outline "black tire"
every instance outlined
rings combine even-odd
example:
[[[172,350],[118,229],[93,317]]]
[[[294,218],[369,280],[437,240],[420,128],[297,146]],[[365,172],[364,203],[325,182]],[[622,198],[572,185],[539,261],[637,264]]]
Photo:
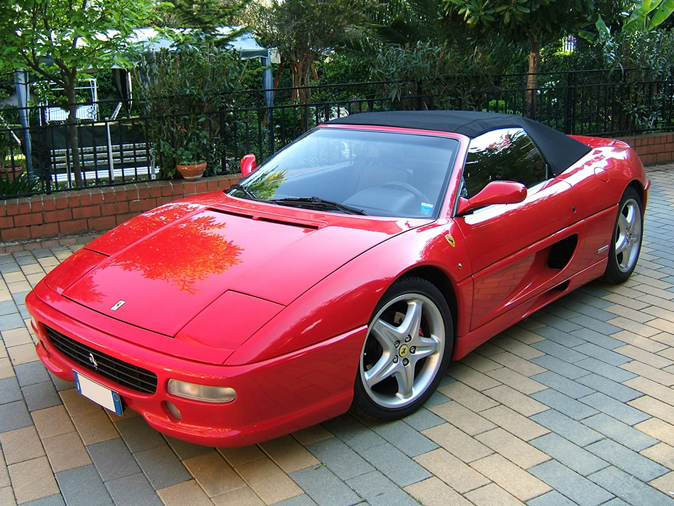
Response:
[[[623,283],[630,277],[636,266],[641,248],[643,233],[643,209],[641,197],[634,188],[628,186],[621,199],[617,218],[609,249],[608,263],[603,277],[605,281],[616,284]]]
[[[384,421],[393,420],[407,416],[417,410],[434,393],[446,370],[453,350],[453,326],[451,313],[445,298],[436,286],[423,278],[409,277],[395,282],[383,296],[373,313],[361,354],[355,382],[352,410],[359,416]]]

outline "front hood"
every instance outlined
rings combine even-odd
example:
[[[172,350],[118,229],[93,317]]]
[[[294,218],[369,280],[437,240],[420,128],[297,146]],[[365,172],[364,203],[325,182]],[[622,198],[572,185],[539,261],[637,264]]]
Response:
[[[46,280],[48,284],[68,298],[96,311],[133,325],[173,337],[179,330],[226,291],[238,292],[286,306],[316,283],[359,254],[388,238],[410,228],[399,222],[375,220],[375,226],[365,226],[369,220],[339,217],[335,221],[298,219],[292,212],[287,216],[270,216],[260,212],[222,207],[205,207],[193,204],[182,203],[165,206],[133,220],[93,242],[81,253],[88,256],[88,268],[81,270],[76,279],[59,280],[66,286],[53,286],[57,280]],[[228,317],[237,314],[237,308],[232,306],[230,314],[222,314],[222,324],[226,326]],[[350,221],[357,226],[345,226]]]

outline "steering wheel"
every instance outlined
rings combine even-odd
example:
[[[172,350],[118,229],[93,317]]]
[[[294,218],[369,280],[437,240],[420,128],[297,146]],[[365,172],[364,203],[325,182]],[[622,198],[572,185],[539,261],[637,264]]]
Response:
[[[407,191],[412,193],[418,199],[422,202],[430,202],[427,196],[417,189],[409,184],[403,182],[397,181],[389,181],[391,182],[384,183],[381,187],[390,187],[399,188]]]

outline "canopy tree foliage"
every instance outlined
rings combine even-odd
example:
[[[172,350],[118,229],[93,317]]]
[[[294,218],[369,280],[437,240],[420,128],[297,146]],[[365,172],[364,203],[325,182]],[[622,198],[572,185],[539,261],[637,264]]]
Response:
[[[589,22],[595,14],[595,0],[443,0],[445,17],[459,17],[478,34],[498,32],[502,40],[512,41],[527,40],[529,45],[528,88],[527,112],[529,116],[535,117],[535,90],[537,86],[537,75],[541,60],[541,48],[546,39],[558,40],[565,34],[574,33]]]
[[[30,71],[34,75],[50,81],[63,88],[69,114],[68,119],[70,144],[72,148],[73,170],[77,186],[82,186],[76,124],[76,113],[77,109],[75,91],[78,81],[85,71],[100,68],[106,68],[114,64],[124,68],[130,64],[128,53],[128,37],[133,29],[144,25],[150,17],[153,0],[0,0],[0,72],[22,69]]]
[[[174,28],[198,28],[209,34],[217,27],[242,24],[242,17],[247,6],[253,0],[174,0],[169,4],[161,4],[155,8],[158,16],[157,25]]]
[[[364,0],[271,0],[268,5],[258,5],[255,14],[255,31],[266,45],[278,48],[282,61],[281,66],[287,62],[292,70],[294,88],[303,88],[294,94],[293,99],[308,100],[310,95],[305,87],[309,86],[312,78],[317,78],[314,63],[329,50],[341,46],[348,38],[348,33],[356,26],[363,22],[363,11],[368,2]]]

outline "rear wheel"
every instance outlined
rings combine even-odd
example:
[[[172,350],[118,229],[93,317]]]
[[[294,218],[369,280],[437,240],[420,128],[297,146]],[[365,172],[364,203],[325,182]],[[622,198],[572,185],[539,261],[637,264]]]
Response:
[[[424,279],[409,277],[398,281],[385,293],[373,314],[360,358],[359,370],[355,384],[353,410],[362,415],[379,420],[392,420],[406,416],[417,410],[434,392],[448,365],[453,345],[453,328],[450,310],[441,292],[431,283]]]
[[[622,283],[630,277],[636,266],[639,256],[642,242],[643,228],[643,209],[640,195],[634,188],[630,187],[625,190],[621,199],[612,241],[610,246],[608,263],[603,279],[613,283]]]

